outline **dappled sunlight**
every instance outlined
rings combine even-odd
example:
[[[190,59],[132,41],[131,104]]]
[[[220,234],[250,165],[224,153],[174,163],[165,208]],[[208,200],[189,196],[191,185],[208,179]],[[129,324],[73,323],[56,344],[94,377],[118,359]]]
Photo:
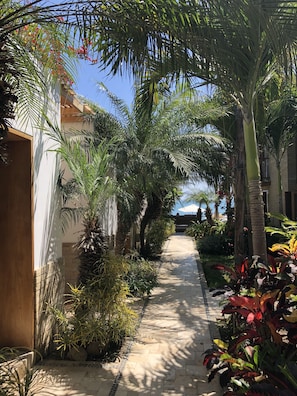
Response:
[[[222,394],[217,378],[208,384],[207,371],[203,364],[203,353],[212,346],[210,335],[210,326],[213,320],[206,306],[205,292],[201,284],[201,280],[197,270],[196,252],[191,237],[172,235],[166,244],[159,272],[159,284],[148,299],[148,303],[144,303],[141,319],[137,333],[133,339],[127,340],[122,350],[118,361],[102,365],[98,362],[87,362],[80,364],[75,364],[71,362],[61,362],[60,367],[40,366],[40,370],[54,381],[45,390],[53,393],[37,393],[41,396],[50,394],[68,396],[131,396],[143,395],[208,396],[218,396]],[[213,313],[217,314],[218,310],[213,307]]]
[[[37,366],[40,390],[38,393],[39,396],[45,396],[54,395],[58,396],[79,395],[89,396],[96,395],[108,395],[114,379],[119,367],[119,362],[108,366],[105,368],[98,362],[75,363],[73,362],[56,362],[47,362],[46,365]],[[98,393],[99,386],[101,393]]]
[[[125,366],[119,388],[119,396],[124,395],[129,391],[136,392],[140,394],[161,395],[169,394],[182,395],[218,395],[218,385],[215,381],[209,384],[207,380],[207,372],[202,363],[204,351],[211,346],[209,331],[210,321],[206,312],[204,299],[197,275],[197,268],[195,255],[191,255],[191,238],[176,239],[188,244],[179,255],[174,254],[164,254],[165,258],[160,269],[159,287],[154,290],[144,316],[128,360]]]

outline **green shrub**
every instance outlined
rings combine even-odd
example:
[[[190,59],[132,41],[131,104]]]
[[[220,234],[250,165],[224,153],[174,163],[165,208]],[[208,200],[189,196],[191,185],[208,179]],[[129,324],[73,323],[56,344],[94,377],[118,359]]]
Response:
[[[104,266],[101,274],[88,281],[86,285],[77,287],[70,285],[70,292],[65,303],[65,309],[61,310],[51,306],[51,311],[56,320],[58,330],[55,339],[57,350],[61,351],[62,357],[69,357],[69,352],[73,350],[85,350],[89,359],[95,352],[89,352],[91,344],[97,355],[101,357],[105,355],[116,346],[120,346],[125,336],[133,334],[135,329],[137,316],[135,312],[128,307],[127,298],[129,294],[129,288],[127,284],[124,280],[124,275],[129,268],[123,257],[107,256],[104,261]]]
[[[197,250],[201,253],[219,255],[231,255],[233,252],[233,244],[231,240],[224,235],[216,234],[213,234],[206,236],[203,238],[197,240]]]
[[[233,254],[234,244],[233,239],[233,233],[228,223],[220,221],[217,221],[212,225],[205,221],[201,223],[197,222],[193,222],[186,230],[186,234],[194,238],[197,242],[197,248],[200,253],[219,255],[223,254],[225,255],[229,255]]]
[[[205,221],[200,223],[198,222],[193,222],[186,230],[186,235],[193,237],[196,240],[198,240],[207,236],[211,234],[211,232],[212,226],[207,222]]]
[[[129,259],[128,263],[129,267],[128,271],[124,278],[127,283],[129,287],[130,293],[134,296],[138,297],[142,297],[146,295],[150,295],[152,290],[158,285],[158,277],[156,265],[155,263],[144,259],[138,258],[137,260]]]
[[[168,217],[164,219],[159,219],[152,222],[146,234],[146,253],[148,257],[153,257],[157,256],[161,254],[163,245],[166,240],[170,235],[174,233],[174,221]]]
[[[231,268],[234,266],[234,256],[230,255],[231,256],[224,255],[218,254],[220,255],[214,255],[213,252],[210,254],[200,254],[200,260],[208,287],[211,291],[213,289],[223,288],[229,280],[228,274],[218,270],[213,267],[217,264],[222,264]]]
[[[257,255],[251,260],[247,259],[233,266],[218,263],[214,267],[225,275],[228,281],[221,290],[215,291],[214,296],[222,295],[223,303],[220,339],[214,339],[214,347],[205,352],[204,364],[209,370],[209,381],[218,374],[220,378],[220,384],[228,389],[227,393],[231,395],[296,395],[297,383],[297,289],[297,223],[283,217],[282,229],[268,228],[267,232],[276,233],[287,238],[286,242],[273,244],[269,250],[276,257],[269,257],[269,263],[264,263]]]

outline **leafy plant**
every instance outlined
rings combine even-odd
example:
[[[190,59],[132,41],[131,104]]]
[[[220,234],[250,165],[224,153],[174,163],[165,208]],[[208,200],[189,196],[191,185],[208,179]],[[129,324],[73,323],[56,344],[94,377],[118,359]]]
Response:
[[[186,229],[186,233],[187,235],[192,237],[196,240],[204,238],[206,236],[210,235],[212,226],[207,222],[192,222],[192,224]]]
[[[229,224],[221,221],[213,221],[212,225],[205,221],[201,223],[197,222],[193,222],[186,230],[186,234],[192,237],[194,237],[197,242],[197,248],[200,253],[211,254],[224,254],[228,255],[232,254],[234,250],[233,237],[233,231],[230,227]]]
[[[136,256],[136,257],[128,259],[128,263],[129,267],[128,271],[124,278],[128,285],[130,293],[134,296],[138,297],[142,297],[146,295],[150,295],[152,290],[158,285],[158,279],[157,268],[155,263]]]
[[[146,234],[146,250],[150,257],[155,257],[161,254],[163,245],[166,240],[174,231],[174,223],[172,219],[168,219],[160,218],[160,219],[153,221],[150,226]]]
[[[104,260],[104,264],[101,269],[101,274],[96,276],[86,284],[79,286],[70,285],[70,292],[66,301],[64,311],[52,306],[51,311],[56,320],[57,326],[57,333],[55,337],[55,341],[57,348],[61,353],[62,357],[69,357],[69,351],[76,350],[86,350],[89,359],[96,354],[101,357],[108,355],[109,351],[116,346],[120,346],[125,336],[133,334],[136,323],[136,313],[128,307],[127,298],[129,294],[129,289],[127,283],[123,280],[123,275],[127,270],[127,264],[123,258],[112,256],[106,256]],[[96,349],[96,353],[92,352]]]
[[[225,331],[221,331],[222,340],[215,340],[215,347],[205,352],[204,364],[209,370],[209,381],[219,372],[222,386],[228,387],[224,395],[296,395],[297,385],[297,290],[297,251],[296,234],[293,222],[290,221],[289,240],[285,243],[276,243],[270,249],[277,257],[270,256],[268,264],[263,263],[257,256],[252,260],[246,260],[232,268],[224,265],[217,265],[214,267],[228,275],[229,283],[222,289],[217,291],[215,295],[221,294],[225,300],[222,312],[225,319]]]
[[[231,241],[224,235],[215,234],[211,234],[197,241],[197,247],[198,251],[202,253],[213,254],[222,254],[229,255],[233,253],[233,245]]]
[[[234,256],[219,255],[200,253],[199,251],[200,260],[206,280],[208,287],[210,290],[222,288],[224,287],[229,279],[229,275],[220,271],[215,270],[215,263],[220,263],[220,265],[224,265],[231,268],[234,264]]]

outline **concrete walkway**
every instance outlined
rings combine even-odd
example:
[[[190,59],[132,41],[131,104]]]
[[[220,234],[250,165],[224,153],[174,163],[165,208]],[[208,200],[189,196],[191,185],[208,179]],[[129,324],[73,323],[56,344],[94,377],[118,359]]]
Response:
[[[140,324],[135,338],[127,342],[126,349],[120,360],[114,363],[102,364],[95,362],[61,362],[46,360],[38,368],[38,378],[42,377],[42,381],[37,385],[41,388],[36,394],[43,396],[49,395],[66,396],[134,396],[142,395],[159,396],[188,396],[195,395],[204,396],[223,395],[217,380],[207,383],[207,370],[202,366],[203,352],[211,346],[211,338],[216,336],[214,322],[216,317],[221,316],[217,301],[209,296],[205,286],[205,280],[201,268],[197,272],[197,259],[198,255],[192,239],[182,234],[175,234],[169,238],[165,246],[159,276],[159,285],[154,291],[148,302],[143,309]]]

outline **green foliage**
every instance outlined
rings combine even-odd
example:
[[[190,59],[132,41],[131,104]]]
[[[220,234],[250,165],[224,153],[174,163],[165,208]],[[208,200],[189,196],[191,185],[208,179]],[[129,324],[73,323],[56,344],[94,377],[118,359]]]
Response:
[[[108,143],[104,139],[96,145],[89,136],[88,138],[81,131],[80,136],[75,135],[71,136],[61,132],[58,127],[51,125],[52,130],[50,135],[54,141],[58,143],[57,153],[59,153],[67,165],[71,173],[72,178],[65,183],[60,182],[60,190],[64,192],[63,201],[63,206],[61,212],[62,221],[66,228],[71,220],[76,221],[82,218],[84,228],[83,232],[76,246],[80,260],[79,275],[79,282],[85,284],[100,272],[102,265],[101,261],[107,249],[104,233],[102,229],[102,215],[105,211],[107,202],[113,195],[116,189],[115,182],[111,176],[113,159],[111,154],[115,140],[111,139]],[[68,208],[66,204],[70,200]]]
[[[186,234],[194,238],[197,240],[201,239],[211,234],[211,226],[208,222],[204,221],[205,222],[193,222],[186,230]]]
[[[62,132],[48,121],[51,128],[50,137],[57,143],[58,147],[55,151],[60,154],[70,170],[72,178],[67,182],[66,189],[63,189],[64,185],[62,183],[60,187],[64,192],[67,190],[68,194],[63,197],[64,208],[69,200],[73,212],[78,212],[85,222],[94,222],[98,221],[98,217],[105,208],[107,201],[115,193],[116,187],[115,182],[110,175],[112,171],[113,156],[112,155],[114,141],[112,138],[108,143],[105,139],[95,145],[91,138],[82,132],[70,135]],[[68,213],[70,212],[70,208],[68,208]]]
[[[273,235],[278,237],[282,240],[285,239],[289,240],[292,236],[297,234],[297,223],[286,216],[280,213],[269,213],[268,216],[269,218],[273,218],[280,221],[281,223],[280,227],[275,227],[269,226],[265,227],[265,231],[271,235],[273,236]]]
[[[217,221],[212,225],[205,221],[201,223],[195,221],[187,228],[186,233],[188,235],[194,237],[197,242],[197,248],[200,253],[220,255],[220,254],[231,255],[233,252],[233,232],[229,226],[226,222]]]
[[[197,241],[197,248],[199,252],[209,254],[223,254],[224,252],[227,254],[231,254],[228,250],[228,243],[224,235],[215,234],[211,234]]]
[[[212,380],[216,373],[220,373],[220,382],[230,390],[228,394],[257,395],[263,394],[296,396],[297,383],[296,379],[297,369],[297,258],[296,223],[283,217],[284,223],[279,230],[281,236],[284,237],[284,228],[288,227],[287,232],[289,237],[285,243],[276,243],[269,250],[275,254],[275,258],[270,257],[267,265],[256,256],[252,261],[245,259],[241,264],[236,264],[232,267],[217,263],[214,268],[222,272],[228,281],[222,290],[215,291],[214,295],[222,295],[224,304],[222,312],[225,324],[221,332],[221,339],[214,340],[215,347],[205,352],[204,364],[209,370],[209,379]]]
[[[139,297],[143,297],[146,295],[150,295],[152,290],[158,285],[158,275],[157,268],[155,263],[144,259],[137,256],[129,257],[128,261],[129,269],[124,278],[128,285],[130,293],[134,296]]]
[[[65,309],[61,310],[55,307],[51,307],[51,311],[56,320],[58,330],[55,339],[57,350],[61,351],[63,357],[67,357],[67,353],[73,348],[78,350],[83,347],[88,353],[88,347],[93,344],[101,357],[109,352],[113,346],[120,345],[125,336],[133,334],[136,323],[136,313],[129,308],[127,301],[129,290],[127,283],[123,280],[123,275],[127,272],[128,268],[124,259],[120,257],[110,256],[106,256],[102,266],[100,275],[95,276],[82,286],[77,286],[70,285],[70,293],[65,304]]]
[[[214,270],[214,266],[217,262],[224,265],[230,267],[234,266],[234,256],[228,256],[219,254],[219,255],[212,254],[208,254],[204,253],[202,255],[199,251],[200,255],[200,259],[203,270],[206,280],[209,289],[211,290],[215,289],[222,288],[227,284],[228,277],[220,271]]]
[[[174,221],[169,218],[161,218],[152,222],[146,234],[146,250],[149,256],[153,257],[157,256],[161,254],[163,245],[166,240],[170,235],[174,233]]]

